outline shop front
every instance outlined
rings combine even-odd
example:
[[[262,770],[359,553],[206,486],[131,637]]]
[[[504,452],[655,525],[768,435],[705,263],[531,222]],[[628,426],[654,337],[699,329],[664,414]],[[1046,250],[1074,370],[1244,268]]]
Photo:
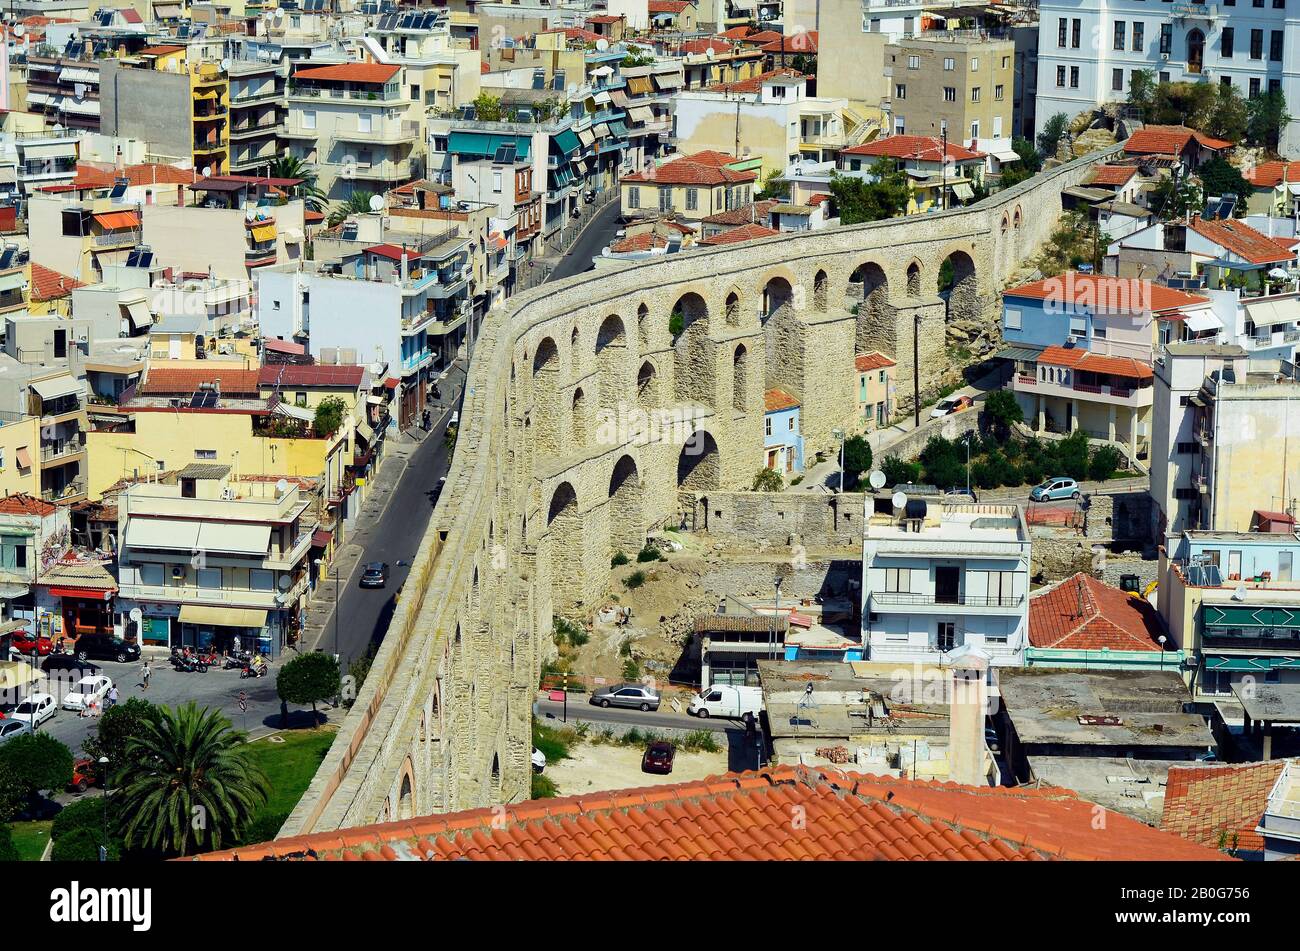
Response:
[[[288,632],[288,624],[285,611],[186,604],[181,606],[177,626],[173,630],[172,646],[188,647],[204,651],[211,649],[221,652],[233,651],[237,643],[240,650],[256,649],[259,653],[272,657],[279,656]]]

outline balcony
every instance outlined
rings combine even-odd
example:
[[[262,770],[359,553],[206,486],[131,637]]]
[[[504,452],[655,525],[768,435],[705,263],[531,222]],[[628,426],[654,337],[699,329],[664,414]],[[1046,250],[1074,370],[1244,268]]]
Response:
[[[397,161],[376,162],[370,165],[362,165],[346,166],[350,171],[350,177],[362,180],[387,182],[392,181],[406,180],[413,177],[414,164],[409,158]]]
[[[43,443],[40,448],[42,466],[48,463],[53,464],[61,464],[85,453],[86,449],[83,435],[78,438],[70,439],[60,443]]]
[[[202,587],[192,584],[172,584],[154,585],[119,583],[118,597],[144,600],[249,607],[271,610],[277,610],[292,603],[291,598],[282,599],[276,591]],[[289,597],[305,583],[305,576],[286,593]]]
[[[989,596],[969,595],[962,593],[942,595],[931,592],[872,592],[870,596],[873,605],[892,606],[952,606],[982,608],[1018,608],[1024,601],[1024,596]]]
[[[377,144],[398,144],[415,142],[419,133],[418,123],[409,121],[376,123],[368,130],[335,130],[334,135],[335,140],[343,142],[355,142]]]
[[[93,249],[101,249],[130,247],[139,244],[141,240],[141,231],[134,229],[105,232],[91,236],[91,244]]]
[[[236,139],[273,134],[279,134],[283,129],[283,124],[277,120],[255,123],[248,123],[232,126],[229,131],[230,139]]]
[[[1029,393],[1045,396],[1054,396],[1066,399],[1078,399],[1135,408],[1152,406],[1154,392],[1151,386],[1134,388],[1121,384],[1099,384],[1076,382],[1051,382],[1026,374],[1016,374],[1011,381],[1012,391]]]

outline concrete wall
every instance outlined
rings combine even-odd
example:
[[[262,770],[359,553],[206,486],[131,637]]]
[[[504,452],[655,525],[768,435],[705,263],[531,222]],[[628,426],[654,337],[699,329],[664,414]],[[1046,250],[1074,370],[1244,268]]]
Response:
[[[831,433],[855,408],[854,344],[889,352],[919,311],[923,338],[942,350],[942,304],[908,303],[906,269],[914,259],[922,270],[921,285],[934,287],[941,260],[959,250],[975,262],[970,297],[986,311],[1019,262],[1047,237],[1061,211],[1060,191],[1081,181],[1091,163],[1079,160],[967,209],[717,248],[558,282],[519,296],[486,317],[471,365],[456,452],[447,483],[369,676],[311,786],[281,832],[287,835],[524,799],[529,793],[531,707],[541,661],[550,648],[553,611],[583,617],[606,594],[610,554],[678,513],[679,492],[710,494],[735,490],[751,479],[762,444],[762,388],[780,384],[802,400],[803,433],[809,453],[837,445]],[[888,278],[888,308],[859,336],[848,279],[869,262]],[[674,310],[683,311],[688,325],[675,343],[667,327]],[[900,361],[900,379],[911,373],[910,357]],[[812,522],[812,502],[798,512]],[[1014,215],[1022,226],[1002,228]]]
[[[106,134],[138,138],[149,142],[150,154],[168,157],[172,160],[189,160],[193,153],[193,111],[189,74],[119,67],[114,59],[101,60],[100,102],[101,106],[101,131]]]

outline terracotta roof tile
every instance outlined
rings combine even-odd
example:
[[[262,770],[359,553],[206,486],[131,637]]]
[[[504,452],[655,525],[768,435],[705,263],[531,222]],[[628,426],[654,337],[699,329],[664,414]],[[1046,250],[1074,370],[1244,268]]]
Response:
[[[794,408],[800,406],[800,401],[785,390],[778,387],[767,390],[764,394],[764,404],[765,412],[771,412]]]
[[[86,286],[80,281],[37,263],[32,262],[29,289],[29,298],[34,301],[43,302],[70,296],[72,290]]]
[[[1079,347],[1052,346],[1045,349],[1037,358],[1037,362],[1055,366],[1063,366],[1094,373],[1139,380],[1152,378],[1153,373],[1150,365],[1132,358],[1108,356],[1094,353]]]
[[[771,79],[783,77],[798,78],[804,75],[800,71],[792,68],[782,67],[762,73],[744,80],[708,87],[710,91],[735,94],[754,93],[760,92],[763,83]]]
[[[818,31],[798,31],[788,35],[784,35],[779,39],[764,44],[759,48],[765,52],[804,53],[816,53],[818,48]]]
[[[263,366],[259,372],[259,383],[264,386],[344,386],[355,388],[359,386],[366,372],[364,367],[356,365],[332,365],[310,364],[304,365],[280,364]]]
[[[1138,172],[1133,166],[1111,165],[1098,165],[1093,170],[1091,174],[1084,183],[1088,185],[1113,186],[1123,186]]]
[[[1156,313],[1187,307],[1194,307],[1210,303],[1209,298],[1156,284],[1148,280],[1117,278],[1068,272],[1064,275],[1006,289],[1003,296],[1030,298],[1085,306],[1097,313],[1133,313],[1150,311]]]
[[[158,366],[150,368],[147,378],[141,387],[141,392],[153,395],[191,395],[204,383],[218,383],[222,394],[228,396],[238,394],[257,396],[259,381],[259,371],[220,367],[202,368],[172,368]]]
[[[648,13],[653,14],[679,14],[693,4],[688,0],[648,0],[647,7]]]
[[[855,369],[859,372],[866,372],[896,365],[896,361],[877,351],[855,356]]]
[[[1148,125],[1134,132],[1124,143],[1125,152],[1129,154],[1172,156],[1177,157],[1194,141],[1209,149],[1220,150],[1232,147],[1232,142],[1211,138],[1184,126],[1166,126]]]
[[[945,154],[943,140],[939,137],[914,135],[892,135],[885,138],[843,149],[841,154],[913,159],[918,161],[937,162],[944,153],[950,161],[982,160],[986,157],[984,153],[963,147],[949,140]]]
[[[1263,848],[1263,837],[1255,831],[1263,816],[1268,797],[1286,761],[1280,760],[1253,764],[1220,766],[1210,765],[1173,767],[1169,770],[1162,818],[1160,828],[1210,848],[1232,848],[1234,843],[1238,849],[1255,851]]]
[[[1029,641],[1035,647],[1068,650],[1121,650],[1160,651],[1161,647],[1156,639],[1165,633],[1159,617],[1149,603],[1080,572],[1066,579],[1050,589],[1033,595],[1029,604]]]
[[[46,516],[56,511],[57,506],[31,495],[24,493],[18,493],[0,498],[0,514],[29,515]]]
[[[705,217],[703,223],[714,224],[739,225],[766,221],[772,208],[781,203],[777,200],[770,199],[753,202]]]
[[[325,66],[298,68],[294,74],[295,79],[338,81],[372,84],[388,83],[399,71],[401,66],[390,64],[366,63],[358,62]]]
[[[1294,261],[1297,256],[1292,246],[1295,242],[1272,238],[1256,230],[1240,220],[1228,219],[1205,220],[1195,216],[1188,225],[1193,231],[1253,264],[1286,263]]]
[[[1258,164],[1247,178],[1250,183],[1257,187],[1275,187],[1285,181],[1289,183],[1300,182],[1300,162],[1271,161]]]
[[[708,186],[752,182],[758,177],[753,171],[739,172],[718,164],[714,157],[718,153],[699,153],[679,158],[654,168],[624,176],[623,182],[647,182],[664,185],[704,185]]]
[[[780,235],[778,231],[756,223],[748,223],[728,230],[702,240],[701,244],[710,246],[725,245],[760,239]]]

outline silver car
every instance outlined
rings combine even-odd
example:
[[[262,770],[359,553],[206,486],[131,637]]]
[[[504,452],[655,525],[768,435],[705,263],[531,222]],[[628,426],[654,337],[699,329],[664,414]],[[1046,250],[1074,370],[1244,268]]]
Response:
[[[31,734],[33,731],[31,725],[24,721],[9,719],[0,720],[0,744],[16,736],[27,734]]]
[[[660,702],[660,695],[650,687],[640,684],[621,683],[596,690],[590,698],[590,703],[607,708],[613,706],[632,708],[648,711],[658,710]]]

